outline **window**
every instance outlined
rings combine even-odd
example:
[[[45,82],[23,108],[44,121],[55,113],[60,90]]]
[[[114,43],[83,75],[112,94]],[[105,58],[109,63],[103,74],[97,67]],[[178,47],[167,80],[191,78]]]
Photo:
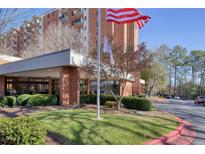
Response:
[[[82,21],[82,18],[77,18],[79,19],[74,20],[74,23],[78,23]]]

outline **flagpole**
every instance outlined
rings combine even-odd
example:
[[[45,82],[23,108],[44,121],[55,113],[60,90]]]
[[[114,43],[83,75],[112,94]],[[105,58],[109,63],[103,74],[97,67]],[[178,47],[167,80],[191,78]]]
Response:
[[[100,117],[100,72],[101,68],[100,64],[101,62],[100,63],[101,52],[100,54],[101,50],[100,52],[101,44],[100,46],[101,42],[101,8],[98,8],[98,45],[97,60],[97,120],[98,120],[102,119]]]

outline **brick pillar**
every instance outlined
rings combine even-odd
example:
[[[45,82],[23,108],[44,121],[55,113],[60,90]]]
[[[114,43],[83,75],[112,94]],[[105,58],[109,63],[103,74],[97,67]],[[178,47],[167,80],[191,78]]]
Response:
[[[49,78],[48,89],[48,94],[51,95],[52,93],[52,82],[53,82],[52,78]]]
[[[134,77],[134,80],[132,84],[132,95],[139,95],[140,93],[140,72],[135,72],[133,73],[132,73]]]
[[[0,96],[4,96],[5,94],[6,83],[6,79],[5,76],[0,76]]]
[[[60,104],[64,106],[72,105],[77,104],[79,103],[80,91],[80,73],[78,68],[76,67],[62,67],[60,70]]]

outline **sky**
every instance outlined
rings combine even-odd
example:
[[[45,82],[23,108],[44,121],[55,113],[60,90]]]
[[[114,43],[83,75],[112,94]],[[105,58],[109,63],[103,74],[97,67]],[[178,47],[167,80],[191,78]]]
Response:
[[[142,13],[151,16],[151,20],[140,30],[139,35],[139,42],[147,42],[148,47],[152,49],[156,48],[162,44],[166,44],[171,47],[175,46],[176,45],[181,45],[189,50],[189,51],[195,49],[200,49],[205,50],[205,9],[139,9]]]
[[[147,44],[150,49],[154,49],[158,47],[162,44],[166,44],[171,47],[177,45],[181,45],[189,50],[198,49],[205,50],[205,9],[162,9],[139,9],[142,13],[151,16],[152,19],[140,30],[139,35],[139,42],[147,42]],[[11,27],[17,27],[22,24],[23,20],[31,18],[34,15],[40,15],[47,11],[52,9],[44,8],[39,9],[32,9],[29,14],[17,22]],[[21,11],[25,11],[25,9],[21,9]]]
[[[29,20],[35,15],[41,15],[46,12],[52,9],[50,8],[42,8],[36,9],[32,8],[34,9],[30,8],[20,8],[22,9],[18,9],[17,15],[18,13],[18,18],[13,22],[10,23],[4,31],[6,31],[4,32],[8,31],[11,27],[16,28],[20,27],[23,23],[24,20]],[[11,12],[14,9],[10,9]],[[6,10],[5,8],[4,10]],[[1,16],[0,18],[1,20]]]

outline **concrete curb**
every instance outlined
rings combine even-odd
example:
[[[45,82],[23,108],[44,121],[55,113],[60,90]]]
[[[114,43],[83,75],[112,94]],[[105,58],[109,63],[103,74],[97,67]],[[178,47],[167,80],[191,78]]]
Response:
[[[148,141],[143,144],[147,145],[188,145],[192,144],[192,143],[196,136],[196,132],[192,127],[192,125],[188,122],[178,117],[176,117],[176,118],[180,124],[175,130],[170,133],[163,136],[159,138]]]

